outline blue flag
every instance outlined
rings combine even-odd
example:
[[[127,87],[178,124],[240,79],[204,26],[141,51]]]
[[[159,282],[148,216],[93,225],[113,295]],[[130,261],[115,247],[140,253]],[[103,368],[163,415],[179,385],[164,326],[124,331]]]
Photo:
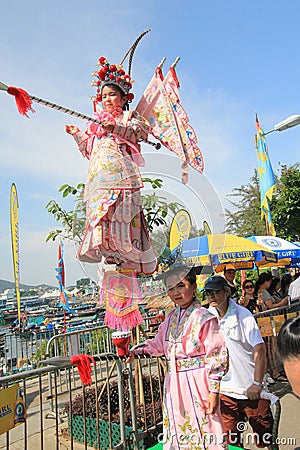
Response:
[[[257,168],[260,187],[261,216],[262,219],[265,218],[267,224],[271,235],[275,236],[276,234],[274,226],[272,219],[270,207],[270,203],[273,194],[276,188],[276,182],[271,164],[268,153],[268,150],[266,142],[264,133],[260,126],[259,121],[256,115],[256,124],[257,132],[255,137],[256,143],[257,162],[258,168]]]

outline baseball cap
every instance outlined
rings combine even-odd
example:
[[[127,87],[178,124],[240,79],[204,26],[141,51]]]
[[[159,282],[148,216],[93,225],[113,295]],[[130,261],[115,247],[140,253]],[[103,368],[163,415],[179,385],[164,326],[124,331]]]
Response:
[[[206,281],[204,287],[205,290],[219,290],[223,288],[224,287],[229,287],[229,286],[225,278],[221,276],[211,276],[213,277],[209,277]]]
[[[229,270],[233,270],[236,271],[236,269],[234,265],[232,264],[226,264],[224,268],[224,272]]]

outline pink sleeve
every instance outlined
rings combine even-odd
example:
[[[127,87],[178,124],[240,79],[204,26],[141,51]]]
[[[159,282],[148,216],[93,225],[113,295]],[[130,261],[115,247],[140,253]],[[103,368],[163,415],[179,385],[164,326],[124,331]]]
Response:
[[[148,134],[149,130],[149,126],[145,120],[135,111],[132,111],[129,115],[126,123],[118,122],[116,124],[113,131],[113,135],[115,135],[121,138],[125,141],[135,144],[142,141],[147,139]]]
[[[164,346],[166,329],[165,321],[161,323],[159,327],[156,335],[153,339],[149,339],[145,341],[144,346],[139,348],[135,350],[133,350],[133,353],[139,355],[148,354],[152,356],[160,356],[164,355],[165,350]]]
[[[78,146],[79,150],[82,154],[82,155],[88,159],[90,159],[91,152],[94,139],[94,136],[90,136],[82,131],[78,131],[78,132],[72,135],[74,139]]]
[[[206,355],[205,359],[210,392],[218,393],[220,389],[220,382],[222,378],[226,373],[228,369],[228,353],[224,339],[216,318],[212,317],[205,322],[201,328],[199,335],[199,337],[204,346]]]

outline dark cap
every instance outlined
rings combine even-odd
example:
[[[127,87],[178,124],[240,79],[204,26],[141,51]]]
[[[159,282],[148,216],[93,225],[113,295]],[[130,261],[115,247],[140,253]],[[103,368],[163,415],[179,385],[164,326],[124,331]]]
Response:
[[[213,277],[209,277],[206,281],[204,287],[205,290],[219,290],[223,288],[224,287],[229,287],[229,286],[225,278],[220,276],[211,276]]]

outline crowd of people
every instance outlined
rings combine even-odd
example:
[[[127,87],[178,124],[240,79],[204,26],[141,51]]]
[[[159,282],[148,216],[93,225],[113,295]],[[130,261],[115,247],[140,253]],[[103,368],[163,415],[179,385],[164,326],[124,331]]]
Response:
[[[236,271],[233,265],[229,264],[224,268],[224,277],[229,285],[231,292],[231,298],[254,314],[271,309],[285,306],[294,301],[300,298],[300,293],[297,287],[300,280],[296,281],[299,277],[300,273],[296,273],[293,278],[290,274],[286,274],[279,278],[278,276],[274,276],[269,271],[260,273],[255,283],[251,278],[243,280],[241,287],[241,295],[238,294],[239,291],[235,281]]]
[[[224,449],[228,444],[243,448],[243,429],[240,425],[247,419],[252,428],[255,443],[258,448],[273,448],[273,441],[275,424],[269,402],[264,393],[268,390],[266,379],[267,360],[265,344],[253,313],[288,304],[288,290],[292,280],[286,277],[280,280],[269,273],[262,273],[254,284],[249,278],[242,283],[242,296],[237,295],[239,291],[234,282],[236,273],[234,266],[228,265],[225,269],[223,276],[211,276],[205,281],[204,291],[209,304],[204,308],[196,297],[196,276],[193,270],[180,265],[169,270],[161,275],[168,294],[175,305],[175,309],[168,313],[159,327],[155,336],[130,351],[128,362],[139,355],[166,356],[168,370],[165,378],[163,411],[164,415],[164,449],[196,448],[201,449]],[[290,344],[286,353],[282,350],[283,363],[286,368],[299,364],[300,356],[291,344],[291,332],[288,328],[288,336],[283,340],[282,349],[286,348],[287,339]],[[299,395],[299,383],[296,382],[295,392]]]

